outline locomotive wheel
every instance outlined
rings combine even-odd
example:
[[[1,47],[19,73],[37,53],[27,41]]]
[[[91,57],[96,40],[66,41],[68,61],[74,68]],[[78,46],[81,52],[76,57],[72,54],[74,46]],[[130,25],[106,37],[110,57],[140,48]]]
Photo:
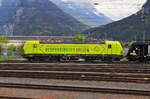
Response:
[[[108,62],[112,62],[114,60],[111,58],[104,58],[102,59],[101,60],[101,61]]]
[[[136,59],[130,58],[128,58],[128,61],[136,61]]]
[[[28,58],[28,61],[31,62],[38,62],[38,60],[34,58]]]
[[[60,62],[61,60],[61,58],[59,57],[53,57],[49,58],[49,61],[54,62]]]
[[[143,57],[141,57],[137,60],[140,62],[146,62],[147,60],[147,58]]]
[[[89,63],[93,63],[94,61],[94,60],[87,58],[85,58],[85,62]]]

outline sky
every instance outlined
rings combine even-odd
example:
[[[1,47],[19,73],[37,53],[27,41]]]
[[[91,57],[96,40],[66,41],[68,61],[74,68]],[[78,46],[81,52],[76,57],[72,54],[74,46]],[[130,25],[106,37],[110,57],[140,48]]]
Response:
[[[106,16],[107,16],[116,21],[124,18],[133,14],[137,12],[141,9],[143,5],[147,0],[61,0],[66,3],[72,2],[79,3],[79,4],[82,3],[91,3],[98,12],[102,13]]]
[[[72,2],[78,3],[79,5],[83,3],[91,3],[91,5],[93,5],[96,11],[97,9],[97,12],[102,13],[106,16],[110,18],[115,21],[122,19],[135,13],[140,10],[142,6],[147,0],[60,0],[62,1],[67,4],[67,3]]]

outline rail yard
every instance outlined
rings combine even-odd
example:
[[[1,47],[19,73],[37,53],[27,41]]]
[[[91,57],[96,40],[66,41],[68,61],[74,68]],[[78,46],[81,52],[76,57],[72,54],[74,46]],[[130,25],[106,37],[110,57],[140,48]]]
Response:
[[[0,19],[0,99],[150,99],[150,27],[150,19],[150,0],[75,0],[0,0],[0,12],[1,10]]]
[[[139,99],[147,99],[150,95],[150,84],[149,86],[150,80],[150,67],[149,63],[126,62],[102,63],[90,63],[80,62],[58,63],[38,62],[16,61],[1,61],[0,64],[0,87],[3,88],[8,91],[6,95],[0,95],[3,97],[11,97],[10,94],[11,95],[8,90],[22,90],[22,89],[35,92],[38,90],[43,91],[53,91],[66,92],[85,93],[87,92],[92,94],[99,93],[111,94],[112,96],[117,94],[120,95],[130,95],[134,96],[130,99],[135,99],[134,97],[140,96],[141,98]],[[22,94],[22,98],[36,98],[33,96],[29,97],[23,96],[26,94]],[[14,91],[16,92],[14,96],[12,97],[17,97],[20,98],[17,94],[18,91]],[[46,98],[44,99],[48,99],[50,98]],[[55,98],[53,99],[57,99],[59,98]],[[96,98],[94,99],[98,99],[100,98]]]

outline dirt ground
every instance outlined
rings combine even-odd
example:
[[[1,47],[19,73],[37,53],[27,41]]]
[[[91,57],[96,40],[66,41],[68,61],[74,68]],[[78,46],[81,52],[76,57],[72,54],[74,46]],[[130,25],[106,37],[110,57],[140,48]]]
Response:
[[[0,91],[0,96],[13,97],[22,97],[27,98],[44,99],[150,99],[150,96],[131,95],[124,94],[120,94],[102,93],[93,93],[87,92],[67,91],[46,90],[38,90],[24,89],[6,88],[2,88],[1,86]],[[150,84],[146,84],[130,83],[106,82],[90,81],[80,81],[64,80],[60,80],[44,79],[40,79],[22,78],[14,78],[0,77],[0,83],[12,83],[29,84],[34,84],[51,85],[66,85],[83,86],[101,87],[113,87],[137,89],[148,90],[150,90]]]
[[[116,94],[100,93],[96,93],[80,92],[75,92],[61,91],[45,90],[34,90],[24,89],[20,89],[10,88],[12,89],[6,88],[0,88],[0,96],[15,97],[33,98],[38,99],[150,99],[150,96],[130,95],[120,94]]]

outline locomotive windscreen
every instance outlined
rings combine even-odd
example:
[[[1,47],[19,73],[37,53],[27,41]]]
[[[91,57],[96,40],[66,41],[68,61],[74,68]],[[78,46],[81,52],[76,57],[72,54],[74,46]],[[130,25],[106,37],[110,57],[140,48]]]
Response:
[[[148,54],[150,54],[150,45],[148,45]]]

